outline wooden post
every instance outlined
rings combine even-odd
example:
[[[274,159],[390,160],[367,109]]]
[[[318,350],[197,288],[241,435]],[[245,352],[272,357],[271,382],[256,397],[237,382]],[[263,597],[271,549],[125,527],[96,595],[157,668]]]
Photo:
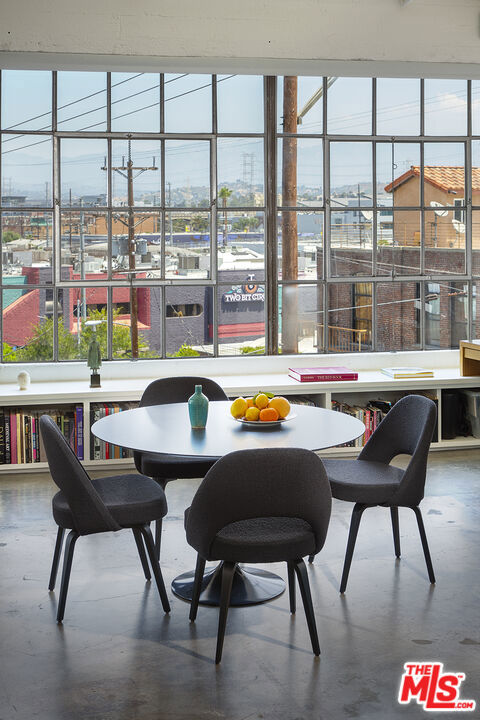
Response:
[[[282,350],[284,354],[298,352],[298,285],[282,285]],[[295,211],[283,211],[282,216],[282,281],[298,280],[298,250],[297,217]],[[296,207],[297,202],[297,139],[293,137],[283,137],[282,168],[282,206]],[[284,133],[297,133],[297,76],[284,76],[283,123]]]

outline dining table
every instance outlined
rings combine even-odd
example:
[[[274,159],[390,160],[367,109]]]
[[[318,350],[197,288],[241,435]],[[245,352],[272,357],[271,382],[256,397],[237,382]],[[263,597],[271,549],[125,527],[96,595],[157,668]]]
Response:
[[[187,403],[175,403],[137,408],[114,413],[97,420],[91,427],[92,434],[106,442],[136,451],[189,457],[218,459],[234,451],[264,448],[303,448],[316,452],[353,442],[365,432],[365,426],[360,420],[348,414],[310,405],[292,404],[290,412],[285,420],[273,423],[255,422],[247,423],[230,415],[230,401],[210,401],[206,426],[202,429],[191,428]],[[230,604],[234,606],[255,604],[269,600],[281,594],[285,589],[285,581],[276,574],[262,568],[238,565],[234,579]],[[206,605],[220,605],[220,565],[205,569],[200,603]],[[193,569],[176,577],[172,583],[173,593],[188,602],[192,597],[194,574]]]

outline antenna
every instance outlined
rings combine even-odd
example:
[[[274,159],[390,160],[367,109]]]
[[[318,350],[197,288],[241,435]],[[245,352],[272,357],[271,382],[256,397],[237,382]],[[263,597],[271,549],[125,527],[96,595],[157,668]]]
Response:
[[[434,208],[434,213],[439,217],[447,217],[449,213],[449,210],[444,206],[440,203],[436,201],[430,201],[430,206]]]

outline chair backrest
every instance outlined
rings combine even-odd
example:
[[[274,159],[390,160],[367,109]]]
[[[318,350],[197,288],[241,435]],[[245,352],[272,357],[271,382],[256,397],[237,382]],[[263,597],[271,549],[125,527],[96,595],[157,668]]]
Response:
[[[187,540],[205,559],[209,559],[211,546],[217,533],[228,524],[241,520],[264,517],[293,517],[302,519],[309,523],[315,536],[316,553],[322,548],[327,532],[331,510],[331,489],[321,460],[312,451],[294,448],[290,449],[277,448],[236,451],[224,456],[209,470],[193,498],[186,525]]]
[[[195,385],[202,385],[202,391],[210,401],[224,401],[229,399],[221,387],[214,381],[208,378],[191,376],[176,376],[178,377],[161,378],[150,383],[144,391],[139,404],[140,407],[175,403],[186,402],[195,390]],[[141,453],[134,451],[134,461],[138,472],[142,472],[141,465]]]
[[[162,378],[150,383],[145,390],[140,401],[140,407],[175,403],[186,402],[195,390],[195,385],[202,385],[202,392],[210,401],[223,400],[228,400],[227,396],[221,387],[214,381],[208,378],[191,376],[180,376],[176,377]]]
[[[52,478],[65,496],[71,511],[75,524],[74,528],[81,536],[98,532],[119,530],[120,526],[112,516],[93,486],[90,478],[51,417],[44,414],[40,419],[40,427],[45,448],[49,467]]]
[[[435,403],[430,399],[423,396],[413,395],[408,395],[397,402],[388,413],[372,435],[359,455],[358,459],[389,464],[394,457],[400,454],[409,454],[411,458],[398,489],[390,504],[396,505],[416,506],[423,499],[428,454],[436,421],[437,412]]]

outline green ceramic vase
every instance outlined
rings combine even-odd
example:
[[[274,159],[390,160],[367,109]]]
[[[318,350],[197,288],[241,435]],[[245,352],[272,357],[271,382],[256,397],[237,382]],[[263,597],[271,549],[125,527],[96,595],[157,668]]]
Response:
[[[191,427],[197,429],[201,429],[205,428],[207,422],[209,401],[207,397],[202,392],[202,385],[195,385],[195,393],[188,399],[188,405]]]

